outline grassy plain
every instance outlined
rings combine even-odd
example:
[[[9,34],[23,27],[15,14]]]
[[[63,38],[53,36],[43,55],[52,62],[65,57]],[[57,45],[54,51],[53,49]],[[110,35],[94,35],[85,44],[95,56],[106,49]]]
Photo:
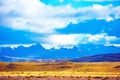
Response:
[[[0,76],[29,76],[27,77],[32,76],[80,76],[91,77],[89,76],[93,77],[97,76],[102,77],[119,77],[120,75],[120,62],[101,62],[83,63],[67,62],[57,62],[59,63],[53,62],[13,62],[15,63],[0,62]]]

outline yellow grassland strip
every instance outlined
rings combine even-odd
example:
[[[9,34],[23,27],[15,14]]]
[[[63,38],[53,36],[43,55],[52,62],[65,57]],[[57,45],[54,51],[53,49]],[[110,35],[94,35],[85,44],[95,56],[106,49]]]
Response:
[[[73,72],[67,71],[34,71],[36,72],[32,71],[12,71],[10,72],[0,72],[0,76],[92,76],[95,77],[93,76],[107,77],[105,76],[112,77],[116,77],[120,76],[120,72],[77,72],[71,71]]]

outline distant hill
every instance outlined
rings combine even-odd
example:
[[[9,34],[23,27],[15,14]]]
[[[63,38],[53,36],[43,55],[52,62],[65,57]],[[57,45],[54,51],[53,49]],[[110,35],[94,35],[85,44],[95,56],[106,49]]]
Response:
[[[103,54],[92,56],[90,56],[82,57],[70,60],[70,61],[75,62],[119,62],[120,60],[120,53],[115,53],[113,54]]]
[[[74,59],[79,57],[83,57],[83,60],[81,61],[90,61],[86,59],[90,57],[88,57],[84,59],[84,56],[92,56],[97,54],[101,54],[104,53],[102,54],[115,53],[120,53],[120,47],[112,46],[97,45],[91,44],[82,44],[75,46],[72,48],[64,48],[56,49],[54,48],[50,49],[46,49],[38,43],[38,44],[33,45],[28,47],[21,46],[13,48],[9,47],[0,47],[0,59],[1,63],[2,61],[6,62],[27,61],[62,61],[67,59],[68,60]],[[103,58],[104,57],[101,57],[101,61]],[[106,59],[107,61],[107,58]],[[108,59],[109,61],[109,58]]]

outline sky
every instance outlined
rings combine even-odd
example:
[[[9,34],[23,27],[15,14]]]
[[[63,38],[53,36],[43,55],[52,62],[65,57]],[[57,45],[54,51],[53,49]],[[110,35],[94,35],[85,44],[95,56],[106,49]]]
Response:
[[[120,0],[0,0],[0,46],[12,46],[12,47],[21,45],[26,46],[32,45],[32,44],[36,43],[40,43],[44,48],[49,49],[55,47],[55,48],[59,48],[63,47],[70,48],[77,45],[84,44],[105,45],[112,45],[120,48]]]

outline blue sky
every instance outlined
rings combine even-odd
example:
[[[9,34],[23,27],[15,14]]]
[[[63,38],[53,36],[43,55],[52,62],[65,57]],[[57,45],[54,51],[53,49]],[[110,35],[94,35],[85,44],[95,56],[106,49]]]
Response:
[[[56,48],[65,47],[69,48],[79,44],[87,44],[91,43],[97,45],[112,45],[118,47],[120,46],[120,17],[120,1],[118,0],[0,0],[0,45],[15,45],[24,44],[22,45],[30,44],[39,43],[43,46],[48,49],[54,47]]]

